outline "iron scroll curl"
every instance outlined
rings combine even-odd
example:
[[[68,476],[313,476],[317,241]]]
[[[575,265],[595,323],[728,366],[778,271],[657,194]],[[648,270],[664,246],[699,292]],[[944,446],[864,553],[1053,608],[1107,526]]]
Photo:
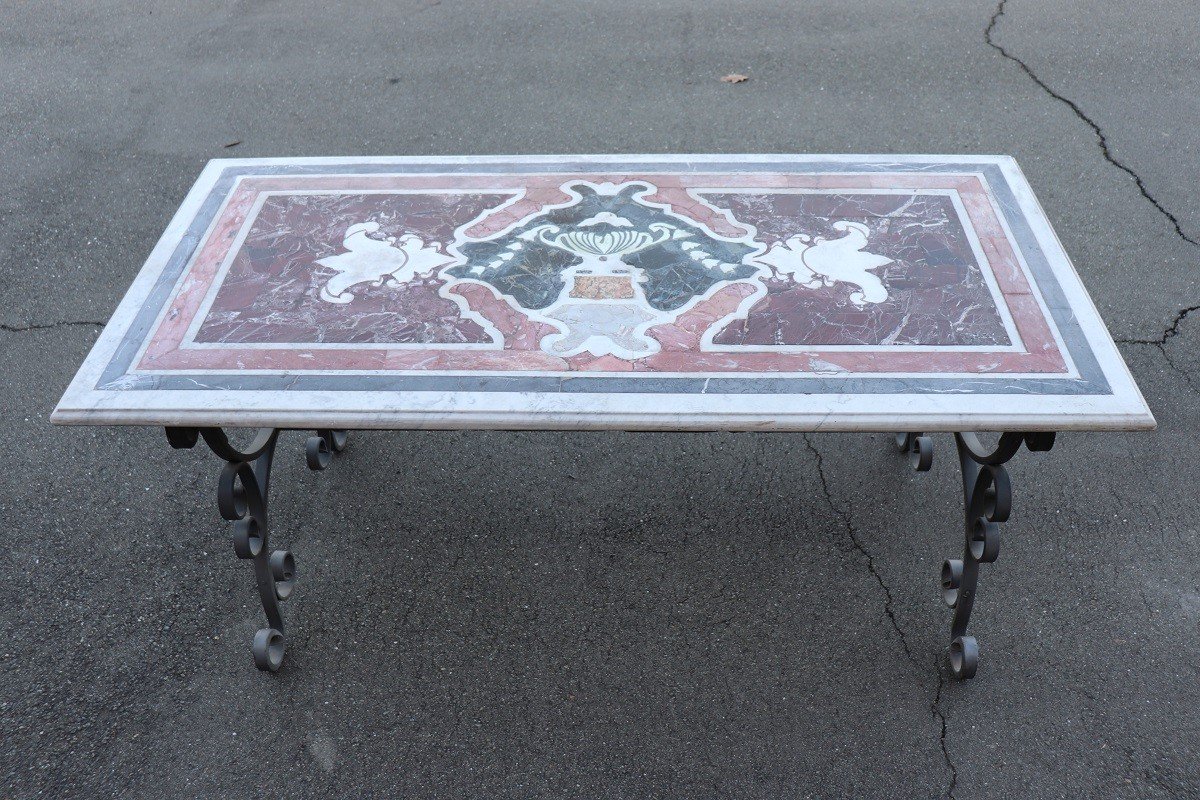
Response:
[[[959,432],[955,437],[962,482],[964,521],[964,545],[962,558],[947,559],[942,563],[940,579],[942,600],[953,610],[949,656],[951,669],[958,678],[971,678],[977,673],[979,648],[976,638],[966,634],[977,591],[980,565],[994,562],[1000,553],[1001,525],[1010,518],[1013,500],[1012,483],[1005,464],[1018,453],[1023,445],[1033,452],[1045,452],[1054,446],[1056,434],[1051,432],[1003,432],[994,446],[987,447],[976,432]],[[928,470],[932,460],[932,444],[928,436],[916,433],[896,435],[897,446],[909,454],[912,465],[919,471]]]
[[[236,557],[252,562],[257,590],[268,624],[256,632],[251,648],[255,665],[260,670],[274,672],[281,668],[285,653],[285,625],[281,604],[292,595],[298,575],[295,558],[289,550],[271,550],[268,505],[271,472],[280,429],[260,428],[246,447],[236,446],[225,431],[219,428],[166,428],[167,438],[173,448],[190,450],[201,438],[216,455],[226,462],[218,478],[217,502],[222,518],[233,523],[232,542]],[[305,442],[307,466],[315,470],[326,468],[334,454],[346,448],[348,434],[345,430],[319,430]]]

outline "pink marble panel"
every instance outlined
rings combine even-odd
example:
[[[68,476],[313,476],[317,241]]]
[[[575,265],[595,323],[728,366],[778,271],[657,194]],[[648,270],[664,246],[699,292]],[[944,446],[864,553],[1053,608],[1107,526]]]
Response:
[[[1012,344],[950,196],[927,194],[845,194],[711,193],[701,195],[718,207],[728,208],[736,219],[757,228],[757,240],[770,246],[796,235],[834,239],[841,235],[831,224],[849,219],[869,227],[871,251],[892,260],[876,271],[891,293],[885,301],[862,306],[852,303],[853,286],[842,282],[814,289],[784,280],[768,280],[768,296],[753,309],[745,323],[734,323],[714,339],[720,345],[880,345],[1005,346]]]
[[[736,372],[1063,373],[1066,364],[983,184],[973,175],[883,174],[416,175],[251,177],[238,185],[199,250],[140,362],[141,369],[199,369],[604,372]],[[355,284],[351,300],[335,304],[321,299],[321,289],[335,273],[320,260],[347,252],[342,240],[353,225],[378,223],[368,237],[382,241],[414,235],[449,259],[456,258],[455,239],[487,239],[527,224],[546,209],[574,202],[565,188],[579,180],[593,184],[643,182],[652,187],[642,200],[725,240],[769,247],[795,236],[838,238],[832,223],[849,220],[868,227],[871,251],[890,261],[873,271],[890,290],[884,302],[863,304],[845,282],[806,287],[776,273],[755,282],[732,281],[647,332],[659,351],[641,358],[589,352],[562,358],[540,349],[557,327],[482,281],[457,281],[434,269],[401,280]],[[989,269],[1021,341],[1012,342],[983,274]],[[961,220],[949,197],[921,192],[931,189],[956,191],[968,215]],[[980,264],[969,243],[968,223],[987,261]],[[786,193],[793,189],[837,190],[826,194]],[[935,346],[938,350],[901,350],[898,345]],[[872,194],[871,189],[901,189],[905,194]],[[235,244],[227,272],[220,271]],[[204,302],[216,284],[210,307]]]
[[[491,338],[478,322],[462,318],[459,306],[437,294],[444,281],[428,275],[397,285],[364,284],[356,289],[352,310],[321,300],[318,290],[335,273],[316,261],[343,252],[342,239],[350,227],[367,219],[379,223],[378,239],[417,234],[443,252],[457,229],[510,198],[500,194],[348,194],[296,194],[268,195],[236,255],[194,340],[199,343],[422,343],[453,344],[490,342]]]

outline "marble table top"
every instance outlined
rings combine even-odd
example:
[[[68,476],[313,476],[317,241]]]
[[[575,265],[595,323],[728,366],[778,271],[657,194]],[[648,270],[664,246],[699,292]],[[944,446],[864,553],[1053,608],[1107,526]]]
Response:
[[[1154,419],[1016,162],[1000,156],[641,155],[597,156],[237,159],[209,162],[52,415],[54,423],[323,428],[534,428],[858,430],[862,431],[1152,429]]]

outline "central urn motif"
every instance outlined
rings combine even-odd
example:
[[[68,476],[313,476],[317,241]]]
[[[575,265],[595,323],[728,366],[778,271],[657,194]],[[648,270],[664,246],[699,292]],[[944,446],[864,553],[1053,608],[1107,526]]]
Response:
[[[620,184],[574,183],[562,188],[575,199],[561,207],[552,207],[487,240],[462,243],[459,248],[468,262],[445,270],[450,276],[487,283],[531,318],[548,324],[558,331],[543,337],[538,345],[543,351],[564,357],[587,353],[631,360],[659,353],[662,344],[647,332],[655,326],[672,322],[718,285],[751,277],[762,268],[743,261],[760,248],[718,237],[702,225],[645,200],[657,188],[639,181]]]
[[[541,240],[547,244],[563,249],[585,258],[591,256],[603,259],[614,257],[618,259],[670,238],[676,228],[664,223],[654,223],[645,231],[623,229],[606,220],[605,226],[612,226],[611,230],[601,231],[590,229],[560,232],[550,235],[552,231],[560,230],[555,226],[548,225],[533,229]],[[631,224],[618,217],[613,218]]]
[[[644,230],[633,230],[631,222],[612,213],[584,221],[577,230],[564,230],[554,225],[536,226],[521,236],[527,240],[535,240],[570,253],[580,260],[562,272],[563,285],[554,301],[542,311],[542,316],[559,328],[559,332],[546,337],[541,344],[544,350],[564,357],[586,352],[599,356],[611,354],[626,358],[635,358],[659,352],[660,344],[646,333],[650,327],[672,320],[678,313],[653,308],[648,302],[643,285],[647,279],[643,269],[627,264],[623,258],[679,235],[686,237],[691,235],[668,223],[654,223]]]

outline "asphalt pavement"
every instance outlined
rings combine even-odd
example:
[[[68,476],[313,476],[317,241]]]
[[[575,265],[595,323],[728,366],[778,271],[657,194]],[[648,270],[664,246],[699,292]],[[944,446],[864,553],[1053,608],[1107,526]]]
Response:
[[[0,531],[0,796],[7,798],[465,797],[1175,798],[1200,796],[1200,563],[1197,556],[1200,341],[1200,125],[1200,19],[1191,3],[994,2],[433,3],[13,3],[0,8]],[[949,622],[935,583],[941,559],[961,549],[961,507],[951,439],[939,435],[933,472],[913,474],[883,434],[366,433],[324,474],[304,469],[301,434],[284,436],[271,491],[274,535],[296,553],[303,579],[289,604],[289,663],[274,677],[253,670],[247,645],[261,618],[248,566],[234,557],[214,500],[218,461],[208,453],[170,450],[160,429],[51,428],[47,416],[197,174],[210,157],[574,152],[1011,153],[1022,165],[1160,422],[1157,433],[1064,435],[1052,452],[1014,460],[1015,507],[1000,559],[985,571],[972,625],[984,651],[976,680],[954,682],[944,661]]]

